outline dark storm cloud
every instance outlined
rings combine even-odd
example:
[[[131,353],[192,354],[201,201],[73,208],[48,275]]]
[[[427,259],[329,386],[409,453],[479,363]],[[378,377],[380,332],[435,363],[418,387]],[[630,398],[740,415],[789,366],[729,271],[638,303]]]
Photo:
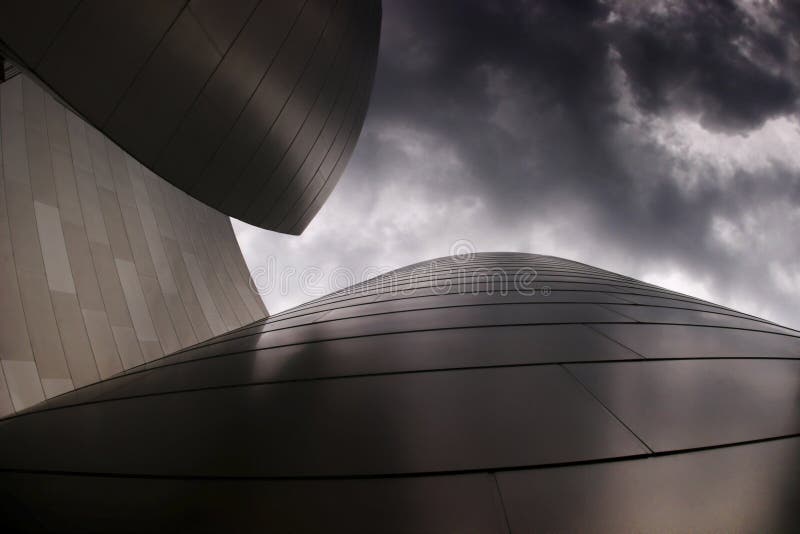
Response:
[[[797,111],[800,18],[796,6],[756,1],[555,1],[384,0],[380,56],[370,108],[356,151],[336,191],[301,240],[284,243],[277,238],[260,246],[289,262],[341,266],[377,265],[394,267],[447,254],[447,242],[471,238],[483,250],[516,250],[562,255],[637,277],[655,273],[697,283],[713,298],[800,326],[800,245],[789,229],[800,226],[800,159],[785,139],[800,141]]]
[[[415,128],[435,132],[455,145],[460,154],[476,172],[481,187],[513,189],[551,186],[552,178],[526,167],[537,165],[536,153],[548,151],[548,164],[572,165],[574,151],[579,150],[588,168],[607,157],[595,141],[600,136],[613,98],[609,91],[605,39],[595,22],[604,20],[608,9],[588,2],[560,2],[541,7],[509,3],[450,2],[403,2],[385,4],[384,44],[371,109],[375,119],[393,123],[409,123]],[[512,121],[503,125],[501,104],[514,105]],[[585,180],[586,169],[563,174],[561,180]],[[518,197],[516,193],[503,201]]]
[[[775,24],[782,26],[780,33],[774,31],[778,28],[764,28],[733,1],[720,0],[713,2],[695,1],[680,5],[667,17],[657,13],[641,13],[633,26],[623,19],[609,28],[610,39],[621,55],[623,68],[631,81],[639,105],[649,112],[686,111],[700,114],[704,127],[734,129],[758,128],[767,118],[795,111],[798,92],[794,77],[797,66],[789,53],[793,42],[796,47],[797,27],[788,26],[792,16],[789,6],[765,7],[764,12]]]
[[[641,180],[621,167],[619,149],[612,141],[620,120],[616,107],[618,101],[610,56],[616,53],[637,104],[647,113],[700,112],[703,122],[742,130],[758,126],[766,119],[794,109],[797,91],[786,73],[792,71],[786,46],[759,28],[747,13],[726,2],[711,4],[695,2],[673,6],[668,17],[637,9],[628,20],[612,6],[592,2],[414,2],[385,2],[383,45],[371,111],[372,119],[390,124],[404,123],[435,133],[453,143],[482,186],[504,206],[528,203],[535,188],[538,197],[566,193],[604,202],[621,201],[639,189],[628,182]],[[629,208],[641,205],[663,222],[686,217],[683,202],[671,181],[652,178],[660,184],[649,199],[628,199]],[[767,56],[775,73],[738,52],[737,39],[748,47],[752,56]],[[648,168],[636,170],[651,175],[672,170],[656,153]],[[503,119],[504,105],[509,116]]]
[[[742,135],[763,126],[766,120],[795,113],[797,106],[797,18],[788,5],[755,5],[756,11],[732,2],[530,2],[412,1],[384,2],[384,26],[380,64],[370,112],[375,133],[399,123],[449,142],[470,171],[460,185],[491,202],[490,217],[500,225],[514,225],[531,220],[537,210],[562,205],[561,217],[582,221],[593,238],[644,259],[675,263],[695,273],[714,273],[712,280],[720,292],[743,273],[753,277],[762,266],[757,258],[746,259],[714,243],[717,220],[736,220],[743,212],[789,199],[797,206],[798,173],[776,161],[765,177],[743,169],[723,181],[714,167],[704,169],[646,138],[646,127],[630,129],[629,118],[620,108],[621,92],[629,92],[635,112],[639,117],[668,119],[683,114],[695,118],[706,129]],[[674,175],[687,166],[698,175],[690,193]],[[372,139],[374,153],[380,153],[379,141]],[[785,243],[785,251],[797,248],[793,243]]]

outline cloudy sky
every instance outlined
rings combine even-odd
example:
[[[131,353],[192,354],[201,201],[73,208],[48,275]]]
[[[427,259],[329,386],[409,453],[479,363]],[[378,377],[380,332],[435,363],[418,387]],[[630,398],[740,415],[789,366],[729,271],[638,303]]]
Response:
[[[286,236],[233,222],[250,268],[258,274],[265,303],[273,313],[380,271],[443,255],[467,241],[479,251],[521,251],[555,255],[588,263],[800,328],[800,67],[800,8],[771,1],[552,1],[384,0],[380,55],[370,107],[357,149],[332,196],[302,236]]]

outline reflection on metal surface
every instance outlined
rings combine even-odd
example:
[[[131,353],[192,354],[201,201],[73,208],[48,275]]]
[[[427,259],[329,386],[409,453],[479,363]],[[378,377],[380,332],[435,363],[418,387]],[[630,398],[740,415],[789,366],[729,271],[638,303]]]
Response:
[[[48,529],[81,524],[82,530],[206,529],[232,524],[239,530],[319,531],[334,528],[343,531],[475,531],[479,532],[705,530],[738,531],[784,531],[799,520],[800,334],[764,320],[576,262],[530,254],[488,253],[438,259],[385,274],[45,403],[0,423],[0,485],[11,519],[24,525],[20,510],[31,510]],[[81,508],[77,494],[106,511],[102,516]],[[164,499],[195,511],[177,515]]]

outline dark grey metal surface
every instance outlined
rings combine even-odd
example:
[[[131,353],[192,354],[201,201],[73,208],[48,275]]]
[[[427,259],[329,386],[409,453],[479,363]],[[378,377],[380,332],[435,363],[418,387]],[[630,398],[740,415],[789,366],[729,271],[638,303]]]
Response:
[[[649,361],[595,365],[568,365],[567,369],[654,451],[696,448],[800,433],[800,360],[740,359],[724,361],[709,359],[687,360]]]
[[[17,469],[179,477],[194,476],[273,477],[388,475],[497,468],[570,462],[646,453],[642,444],[559,366],[524,367],[357,377],[348,379],[257,385],[143,397],[77,406],[66,411],[52,410],[26,416],[4,430],[0,451],[4,465],[14,465]],[[42,429],[60,437],[57,448],[48,440],[25,439]],[[547,404],[558,398],[558,410],[519,409]],[[186,426],[184,432],[174,432],[177,421]],[[235,448],[222,455],[220,447]],[[202,424],[188,423],[201,416]]]
[[[390,534],[421,533],[506,533],[507,529],[494,477],[488,474],[380,479],[300,480],[202,480],[12,474],[0,472],[0,487],[14,486],[17,490],[4,502],[7,522],[23,531],[36,532],[56,530],[85,533],[132,532],[288,532]],[[71,512],[96,506],[89,518]]]
[[[780,531],[799,521],[800,333],[758,318],[585,265],[547,256],[498,253],[443,259],[404,268],[316,300],[96,384],[53,399],[0,423],[0,489],[5,517],[21,526],[33,515],[46,530],[141,530],[164,529],[214,531],[226,526],[241,531],[443,532],[620,531]]]
[[[796,532],[800,503],[800,438],[789,439],[636,460],[575,466],[556,469],[523,470],[498,473],[497,477],[511,532]]]
[[[0,26],[0,49],[37,77],[59,97],[148,168],[192,196],[230,216],[264,228],[299,235],[327,197],[343,171],[363,122],[375,71],[381,16],[380,1],[328,0],[142,0],[24,1],[4,2]]]

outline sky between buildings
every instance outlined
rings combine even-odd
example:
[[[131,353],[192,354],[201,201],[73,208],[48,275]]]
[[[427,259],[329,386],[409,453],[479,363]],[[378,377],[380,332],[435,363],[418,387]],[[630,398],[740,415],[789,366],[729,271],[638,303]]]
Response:
[[[800,6],[777,2],[733,1],[478,2],[463,0],[386,0],[375,86],[361,138],[348,167],[331,197],[301,237],[281,235],[234,221],[234,228],[271,314],[375,274],[472,246],[476,251],[518,251],[554,255],[587,263],[800,328],[800,125],[797,114],[800,85]]]

